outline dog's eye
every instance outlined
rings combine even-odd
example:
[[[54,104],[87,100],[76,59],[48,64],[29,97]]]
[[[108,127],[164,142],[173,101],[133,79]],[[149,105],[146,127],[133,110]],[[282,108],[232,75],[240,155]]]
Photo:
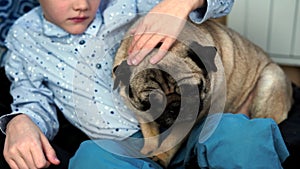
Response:
[[[180,90],[181,89],[177,86],[176,85],[175,92],[180,95],[181,94]]]

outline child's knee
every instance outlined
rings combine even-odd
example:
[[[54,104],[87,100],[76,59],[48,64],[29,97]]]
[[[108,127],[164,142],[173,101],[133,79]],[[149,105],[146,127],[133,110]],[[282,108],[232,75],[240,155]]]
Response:
[[[135,169],[162,169],[159,165],[152,161],[148,159],[142,158],[135,158],[117,155],[118,154],[113,153],[113,151],[108,151],[107,146],[106,148],[101,146],[95,142],[91,140],[82,143],[74,156],[70,159],[69,168],[70,169],[86,169],[105,168],[112,168]],[[107,142],[107,144],[113,146],[117,146],[115,142],[115,144],[108,144],[111,142]]]
[[[105,153],[105,151],[101,149],[101,147],[91,140],[89,140],[81,143],[80,146],[73,157],[70,159],[69,166],[70,169],[80,169],[84,168],[86,169],[90,168],[94,168],[94,166],[100,166],[101,162],[101,154]],[[98,157],[99,159],[99,160],[97,159]]]

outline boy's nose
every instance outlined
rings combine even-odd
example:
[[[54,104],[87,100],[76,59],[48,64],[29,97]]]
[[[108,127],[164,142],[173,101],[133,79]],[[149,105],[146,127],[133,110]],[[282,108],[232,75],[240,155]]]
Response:
[[[79,11],[77,10],[84,11],[88,10],[89,6],[89,2],[88,1],[90,0],[75,0],[74,5],[73,6],[74,10]]]

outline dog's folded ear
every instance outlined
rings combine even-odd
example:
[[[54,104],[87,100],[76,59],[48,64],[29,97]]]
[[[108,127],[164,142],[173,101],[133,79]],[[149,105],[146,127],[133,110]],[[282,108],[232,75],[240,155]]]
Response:
[[[115,76],[113,90],[115,90],[118,86],[121,82],[122,83],[126,86],[129,85],[130,77],[132,72],[130,66],[128,65],[126,60],[124,60],[121,64],[115,67],[114,66],[113,72]]]
[[[199,67],[204,69],[205,71],[206,69],[206,73],[212,72],[216,72],[217,70],[217,66],[216,68],[215,60],[214,62],[217,53],[217,49],[215,47],[209,46],[203,46],[200,44],[194,41],[192,41],[189,46],[190,52],[189,50],[190,56],[190,57]]]

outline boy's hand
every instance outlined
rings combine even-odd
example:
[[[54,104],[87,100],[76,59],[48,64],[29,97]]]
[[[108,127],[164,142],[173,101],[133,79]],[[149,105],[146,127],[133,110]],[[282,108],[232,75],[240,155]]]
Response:
[[[47,168],[52,164],[57,165],[61,162],[57,158],[54,150],[45,136],[35,124],[31,120],[27,115],[22,114],[15,117],[8,123],[6,131],[6,138],[4,148],[4,156],[7,162],[11,168],[16,169],[32,169]]]
[[[148,53],[150,53],[160,42],[161,44],[156,55],[153,56],[150,60],[151,63],[154,64],[160,61],[175,41],[178,35],[181,31],[183,27],[190,12],[198,7],[202,6],[204,4],[204,0],[180,0],[176,1],[172,0],[164,0],[154,7],[131,32],[134,37],[128,52],[129,54],[127,61],[129,65],[136,65],[140,63]]]

